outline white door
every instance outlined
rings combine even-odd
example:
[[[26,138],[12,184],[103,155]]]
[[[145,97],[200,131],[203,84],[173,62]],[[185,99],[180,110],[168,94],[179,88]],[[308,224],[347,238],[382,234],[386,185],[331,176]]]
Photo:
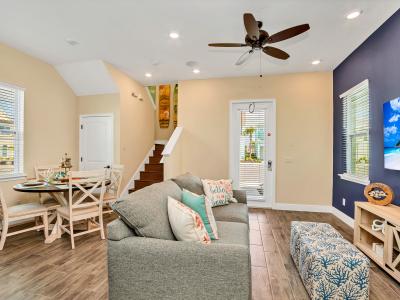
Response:
[[[230,146],[230,173],[233,180],[235,188],[245,190],[249,201],[256,201],[255,203],[262,203],[262,206],[270,206],[274,200],[275,190],[275,107],[274,101],[236,101],[231,103]]]
[[[112,164],[113,162],[113,149],[114,145],[113,136],[113,115],[80,115],[80,170],[91,170],[103,168]]]

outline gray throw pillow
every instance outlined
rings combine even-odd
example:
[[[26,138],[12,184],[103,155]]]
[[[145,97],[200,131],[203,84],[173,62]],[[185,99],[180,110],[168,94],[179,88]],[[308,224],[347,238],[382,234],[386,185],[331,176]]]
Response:
[[[172,179],[181,189],[185,189],[193,193],[200,195],[204,194],[203,186],[202,182],[200,178],[188,172],[177,177]]]
[[[168,195],[180,201],[182,192],[178,185],[170,180],[163,182],[151,185],[120,199],[112,205],[112,208],[131,229],[133,229],[138,236],[162,239],[167,240],[176,240],[169,223],[168,214]]]

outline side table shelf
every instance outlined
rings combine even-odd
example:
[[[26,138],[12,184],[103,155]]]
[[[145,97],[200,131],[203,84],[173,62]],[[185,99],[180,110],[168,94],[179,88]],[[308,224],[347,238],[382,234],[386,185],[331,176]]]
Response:
[[[377,205],[366,202],[355,202],[354,243],[358,248],[396,280],[400,283],[400,207],[394,205],[382,206]],[[384,233],[372,230],[372,224],[374,220],[380,220],[386,222]],[[383,244],[383,257],[379,256],[373,249],[373,243]]]

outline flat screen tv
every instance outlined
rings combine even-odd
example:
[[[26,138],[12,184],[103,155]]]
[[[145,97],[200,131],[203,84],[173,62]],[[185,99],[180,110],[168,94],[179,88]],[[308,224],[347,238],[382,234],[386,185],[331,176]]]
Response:
[[[385,102],[383,106],[384,118],[384,165],[386,169],[396,170],[400,170],[400,97],[395,99]]]

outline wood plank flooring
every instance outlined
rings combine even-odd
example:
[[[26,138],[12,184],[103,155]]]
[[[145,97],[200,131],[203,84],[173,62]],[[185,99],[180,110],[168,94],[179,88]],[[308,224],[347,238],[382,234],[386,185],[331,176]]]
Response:
[[[43,237],[41,232],[28,232],[7,239],[4,250],[0,252],[0,299],[58,299],[107,299],[108,281],[107,283],[106,241],[100,240],[100,234],[94,233],[76,238],[76,250],[71,250],[68,235],[48,245],[43,243]],[[309,299],[289,253],[290,224],[291,220],[315,221],[331,223],[348,240],[352,239],[352,229],[331,214],[279,211],[256,209],[250,209],[250,237],[251,243],[253,295],[253,300],[266,299]],[[400,299],[400,285],[396,282],[377,266],[373,264],[371,269],[370,288],[370,299]]]
[[[353,235],[353,231],[351,228],[331,214],[304,212],[281,211],[260,209],[250,209],[249,215],[250,221],[250,237],[252,264],[253,300],[276,299],[309,299],[309,298],[290,255],[289,243],[290,235],[290,222],[294,220],[305,221],[313,221],[329,223],[337,229],[347,240],[352,241]],[[373,262],[370,273],[370,300],[395,299],[400,299],[400,285],[376,265]]]

